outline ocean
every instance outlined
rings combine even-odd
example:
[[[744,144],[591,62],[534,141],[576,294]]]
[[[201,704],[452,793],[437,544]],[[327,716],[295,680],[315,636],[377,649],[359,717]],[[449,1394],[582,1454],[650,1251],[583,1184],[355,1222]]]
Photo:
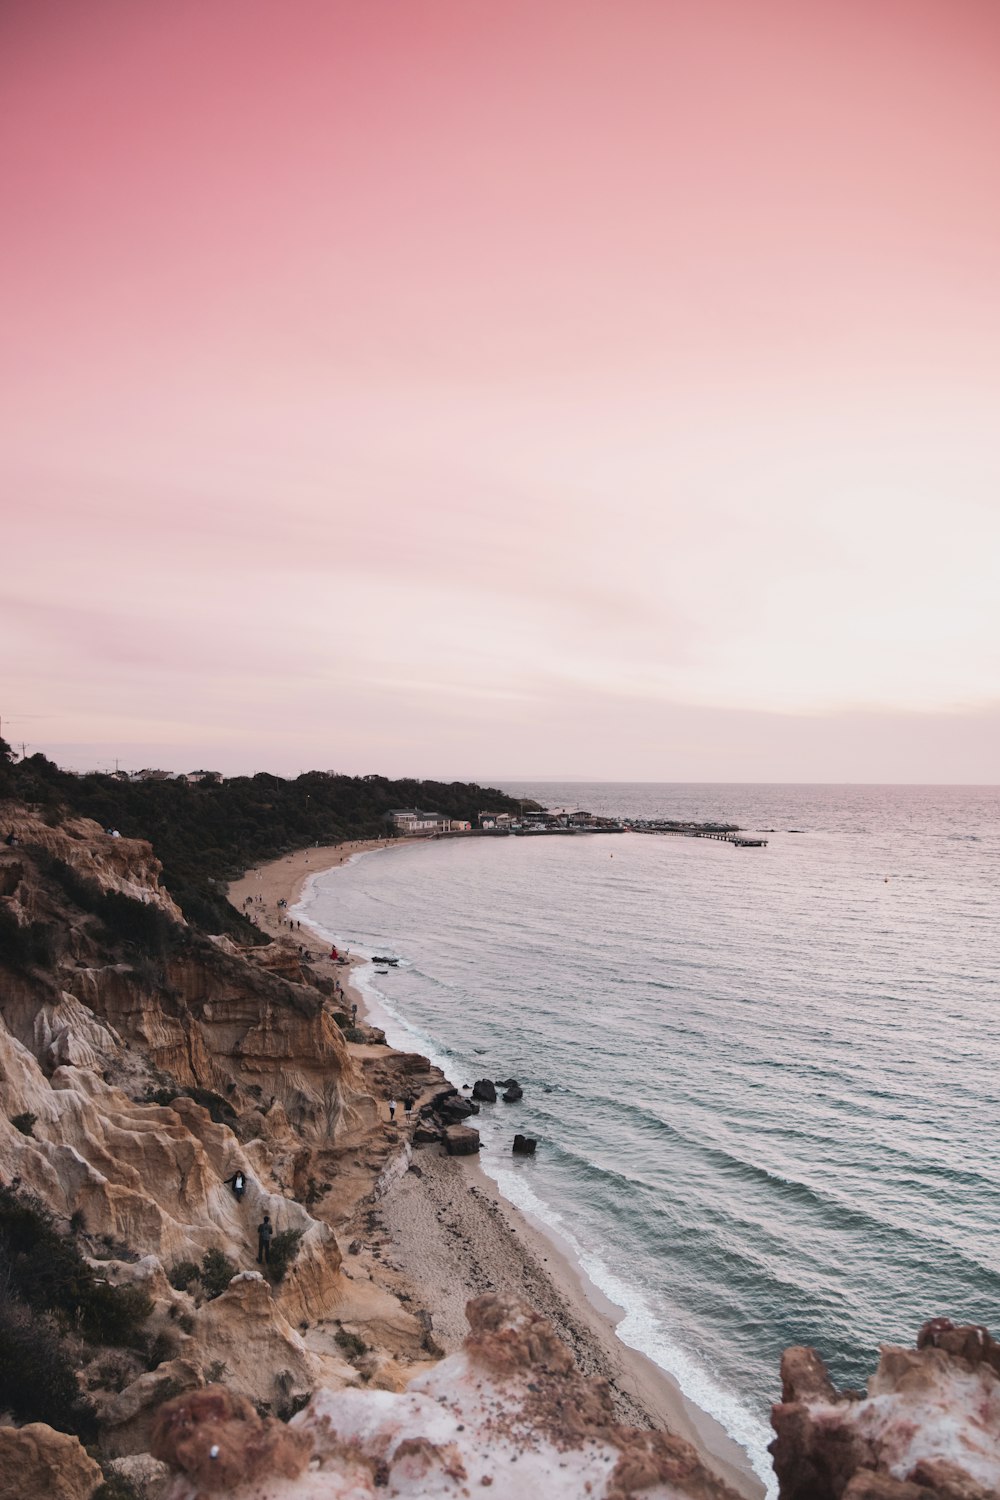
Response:
[[[483,1165],[508,1197],[567,1238],[590,1278],[626,1312],[618,1336],[656,1361],[745,1448],[771,1492],[769,1406],[780,1395],[779,1356],[792,1343],[816,1346],[839,1385],[862,1386],[882,1342],[911,1343],[922,1321],[935,1314],[1000,1328],[1000,1172],[995,1139],[1000,1105],[998,877],[1000,870],[1000,788],[517,783],[512,794],[604,814],[728,821],[767,833],[767,849],[635,834],[433,841],[363,857],[312,879],[299,914],[355,951],[398,954],[400,968],[363,980],[385,1014],[390,1042],[429,1054],[456,1084],[515,1076],[525,1089],[522,1103],[482,1107]],[[538,1137],[535,1159],[510,1157],[515,1130]]]

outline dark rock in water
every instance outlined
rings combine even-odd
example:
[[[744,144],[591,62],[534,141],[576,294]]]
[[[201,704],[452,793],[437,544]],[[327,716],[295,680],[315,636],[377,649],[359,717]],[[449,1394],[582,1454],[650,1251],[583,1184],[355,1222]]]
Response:
[[[496,1103],[497,1096],[495,1084],[490,1079],[480,1079],[475,1082],[472,1093],[473,1099],[491,1103]]]
[[[533,1138],[526,1137],[520,1134],[516,1134],[514,1138],[512,1149],[512,1153],[529,1156],[534,1156],[536,1149],[537,1141]]]
[[[479,1106],[470,1100],[456,1096],[439,1101],[438,1113],[446,1125],[457,1123],[479,1112]]]
[[[494,1079],[495,1086],[499,1089],[507,1089],[519,1086],[516,1078],[511,1077],[504,1079]]]
[[[442,1130],[426,1122],[420,1122],[413,1133],[412,1140],[415,1145],[434,1144],[442,1139]]]
[[[480,1142],[479,1131],[466,1125],[454,1124],[448,1126],[444,1133],[444,1144],[449,1155],[474,1155],[480,1150]]]
[[[516,1081],[512,1081],[502,1095],[503,1102],[517,1102],[523,1098],[523,1091]]]

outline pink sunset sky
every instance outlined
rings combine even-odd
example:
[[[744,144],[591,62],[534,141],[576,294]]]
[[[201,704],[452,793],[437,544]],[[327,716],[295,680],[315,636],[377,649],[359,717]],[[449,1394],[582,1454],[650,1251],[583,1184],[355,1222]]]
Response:
[[[1,389],[3,734],[70,765],[297,771],[310,767],[478,779],[540,775],[662,780],[997,781],[1000,711],[1000,13],[996,0],[350,0],[8,0],[0,12]]]

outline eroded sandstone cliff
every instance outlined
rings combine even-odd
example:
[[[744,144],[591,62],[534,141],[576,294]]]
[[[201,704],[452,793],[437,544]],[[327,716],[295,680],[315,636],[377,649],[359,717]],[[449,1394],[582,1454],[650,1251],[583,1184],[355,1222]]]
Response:
[[[43,1204],[108,1285],[141,1287],[152,1307],[144,1327],[148,1360],[126,1350],[104,1360],[93,1347],[76,1351],[106,1454],[129,1454],[147,1447],[151,1414],[165,1393],[202,1386],[213,1372],[260,1408],[289,1413],[320,1383],[335,1386],[365,1378],[337,1344],[343,1313],[358,1323],[370,1317],[391,1346],[382,1364],[404,1363],[395,1385],[426,1359],[426,1332],[413,1314],[381,1288],[343,1276],[336,1232],[405,1145],[384,1128],[340,1028],[326,986],[292,950],[276,946],[244,952],[193,933],[159,882],[159,866],[147,844],[113,837],[82,819],[56,825],[8,804],[3,821],[19,842],[0,851],[0,894],[5,942],[0,953],[0,1183]],[[257,1269],[255,1228],[265,1210],[285,1242],[289,1267],[282,1277]],[[227,1182],[237,1170],[246,1174],[246,1193],[239,1202]],[[201,1269],[208,1254],[222,1283],[207,1289]]]

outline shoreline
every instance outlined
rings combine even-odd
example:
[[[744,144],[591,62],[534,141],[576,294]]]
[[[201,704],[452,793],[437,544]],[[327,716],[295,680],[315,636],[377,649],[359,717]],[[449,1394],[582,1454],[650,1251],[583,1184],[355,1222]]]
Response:
[[[615,1329],[625,1313],[593,1283],[554,1230],[508,1201],[479,1161],[438,1155],[435,1148],[416,1148],[413,1160],[420,1174],[404,1173],[378,1206],[394,1268],[416,1287],[433,1320],[435,1336],[447,1354],[459,1347],[466,1331],[464,1302],[488,1289],[521,1296],[552,1320],[585,1374],[601,1376],[610,1383],[621,1420],[639,1426],[664,1427],[691,1442],[705,1463],[746,1500],[763,1500],[766,1491],[747,1454],[715,1419],[689,1399],[673,1376],[619,1338]],[[304,849],[250,871],[229,888],[229,900],[238,907],[247,896],[262,896],[258,911],[262,930],[308,949],[320,965],[340,979],[349,1005],[357,1003],[359,1023],[376,1024],[364,988],[353,974],[360,957],[338,965],[329,958],[329,943],[302,918],[300,927],[289,929],[287,913],[301,901],[307,881],[364,853],[421,842],[417,839],[379,839]]]
[[[345,864],[359,854],[404,846],[403,841],[394,838],[351,842],[323,846],[312,846],[250,870],[228,888],[228,900],[241,911],[247,897],[261,897],[260,905],[249,908],[252,916],[259,918],[258,926],[274,940],[284,940],[307,950],[315,964],[324,972],[339,980],[349,1003],[357,1003],[357,1020],[369,1025],[367,998],[353,977],[354,967],[365,960],[348,957],[346,963],[335,963],[329,958],[330,943],[307,921],[293,930],[289,928],[287,914],[301,899],[307,884],[312,877]],[[420,842],[414,839],[405,843]]]

